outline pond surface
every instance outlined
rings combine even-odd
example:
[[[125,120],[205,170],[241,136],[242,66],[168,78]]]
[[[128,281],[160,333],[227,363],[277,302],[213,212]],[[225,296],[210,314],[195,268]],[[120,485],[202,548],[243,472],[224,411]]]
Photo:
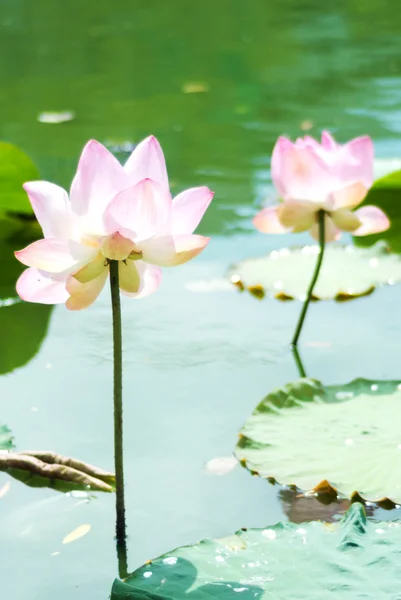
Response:
[[[242,526],[262,527],[286,518],[271,486],[238,468],[224,477],[205,474],[204,463],[214,457],[231,455],[239,429],[264,394],[298,376],[288,345],[301,306],[296,302],[261,301],[223,285],[231,263],[287,245],[310,242],[308,235],[267,237],[252,230],[251,218],[272,192],[268,169],[272,146],[278,135],[318,134],[323,127],[332,130],[341,142],[365,132],[374,138],[377,157],[401,156],[401,56],[399,50],[401,14],[390,0],[340,0],[327,4],[317,0],[207,0],[197,5],[183,0],[106,1],[0,0],[0,115],[0,138],[17,144],[35,160],[43,177],[68,187],[84,142],[93,137],[126,155],[124,142],[135,143],[150,133],[157,135],[165,151],[173,192],[196,185],[207,185],[217,193],[199,231],[213,238],[203,255],[179,269],[165,270],[160,292],[143,301],[123,300],[124,340],[125,448],[129,570],[167,550],[209,536],[225,536]],[[12,429],[18,449],[50,449],[112,470],[112,382],[110,302],[107,289],[91,309],[75,314],[59,306],[52,310],[46,335],[47,312],[21,304],[0,309],[19,336],[3,339],[1,355],[0,420]],[[92,499],[31,488],[11,479],[9,491],[0,498],[1,597],[17,600],[107,600],[117,569],[114,536],[114,495],[94,494]],[[377,289],[372,296],[344,304],[314,303],[302,336],[301,351],[308,374],[328,383],[344,383],[357,377],[400,379],[401,287]],[[37,122],[39,112],[68,110],[76,112],[74,121],[56,125]],[[44,339],[36,355],[21,348],[39,326]],[[68,545],[61,544],[66,535],[84,523],[92,526],[88,535]],[[6,278],[10,257],[2,257],[2,276]],[[10,479],[0,473],[0,491]]]

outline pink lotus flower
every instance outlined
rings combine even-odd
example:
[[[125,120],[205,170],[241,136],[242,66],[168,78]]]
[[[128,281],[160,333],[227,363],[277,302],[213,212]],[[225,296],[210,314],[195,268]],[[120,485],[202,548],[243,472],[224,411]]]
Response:
[[[67,308],[74,310],[88,307],[97,298],[108,277],[110,260],[118,260],[120,288],[123,294],[138,298],[147,296],[157,289],[161,281],[161,266],[174,266],[184,263],[198,255],[208,243],[209,238],[193,234],[214,194],[206,187],[193,188],[180,193],[173,201],[170,194],[167,173],[162,149],[154,137],[149,137],[137,146],[123,167],[103,145],[91,140],[83,150],[68,198],[67,191],[56,185],[42,180],[24,184],[37,218],[43,230],[44,238],[15,253],[18,260],[30,268],[24,271],[17,282],[17,291],[22,300],[47,304],[66,303]]]
[[[371,139],[367,136],[356,138],[344,145],[338,145],[328,132],[323,132],[321,144],[306,135],[304,139],[297,139],[295,143],[284,137],[279,138],[273,150],[271,168],[273,181],[283,201],[277,207],[267,207],[257,214],[253,221],[256,228],[265,233],[281,233],[309,231],[316,240],[319,236],[317,218],[318,211],[325,210],[325,241],[332,241],[339,238],[342,230],[360,236],[381,232],[389,228],[390,223],[386,215],[376,206],[365,206],[353,212],[351,211],[362,202],[373,182],[373,145]]]

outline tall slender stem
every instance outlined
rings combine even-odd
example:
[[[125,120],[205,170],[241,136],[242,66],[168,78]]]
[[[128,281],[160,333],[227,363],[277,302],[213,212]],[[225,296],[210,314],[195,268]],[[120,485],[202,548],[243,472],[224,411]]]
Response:
[[[116,486],[116,537],[117,541],[125,540],[126,536],[125,506],[124,491],[123,445],[123,415],[122,392],[122,340],[121,311],[119,285],[118,260],[110,260],[110,281],[113,323],[113,348],[114,370],[114,448],[115,464]]]
[[[124,580],[128,575],[128,569],[127,548],[126,539],[125,537],[122,539],[117,539],[116,545],[117,553],[118,564],[119,578]]]
[[[295,345],[291,348],[294,358],[299,374],[300,378],[306,378],[307,376],[306,372],[303,365],[301,357],[296,346]]]
[[[315,285],[318,278],[324,255],[325,241],[325,210],[320,210],[317,214],[318,225],[319,229],[319,245],[320,247],[315,269],[307,294],[307,297],[305,301],[299,318],[294,336],[291,343],[291,347],[296,347],[303,325]]]

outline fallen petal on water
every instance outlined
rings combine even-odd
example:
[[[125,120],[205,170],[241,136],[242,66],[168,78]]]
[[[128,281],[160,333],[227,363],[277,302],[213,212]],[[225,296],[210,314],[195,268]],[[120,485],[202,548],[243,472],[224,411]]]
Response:
[[[78,527],[66,536],[64,538],[62,542],[63,544],[67,544],[75,541],[79,539],[88,534],[92,526],[88,524],[84,524]]]
[[[205,464],[205,471],[210,474],[217,475],[224,475],[232,471],[238,464],[238,460],[233,456],[226,457],[217,457],[210,460]]]

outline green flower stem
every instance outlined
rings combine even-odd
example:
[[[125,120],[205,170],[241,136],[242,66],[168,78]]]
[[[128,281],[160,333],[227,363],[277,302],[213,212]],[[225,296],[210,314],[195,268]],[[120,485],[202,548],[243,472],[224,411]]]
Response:
[[[296,346],[295,345],[291,348],[294,358],[299,374],[300,378],[306,378],[307,376],[306,372],[303,365],[301,357]]]
[[[119,284],[118,261],[110,260],[110,280],[113,326],[113,348],[114,370],[114,444],[116,487],[116,536],[117,542],[125,540],[126,536],[125,506],[124,491],[123,447],[123,415],[122,392],[122,337],[120,297]]]
[[[129,575],[128,570],[127,551],[126,538],[116,540],[116,544],[118,563],[119,579],[125,579]]]
[[[319,243],[320,249],[314,273],[307,293],[307,297],[303,305],[294,336],[291,343],[291,347],[296,348],[303,325],[312,295],[316,282],[318,278],[324,255],[325,241],[325,210],[318,210],[317,216],[319,231]]]

